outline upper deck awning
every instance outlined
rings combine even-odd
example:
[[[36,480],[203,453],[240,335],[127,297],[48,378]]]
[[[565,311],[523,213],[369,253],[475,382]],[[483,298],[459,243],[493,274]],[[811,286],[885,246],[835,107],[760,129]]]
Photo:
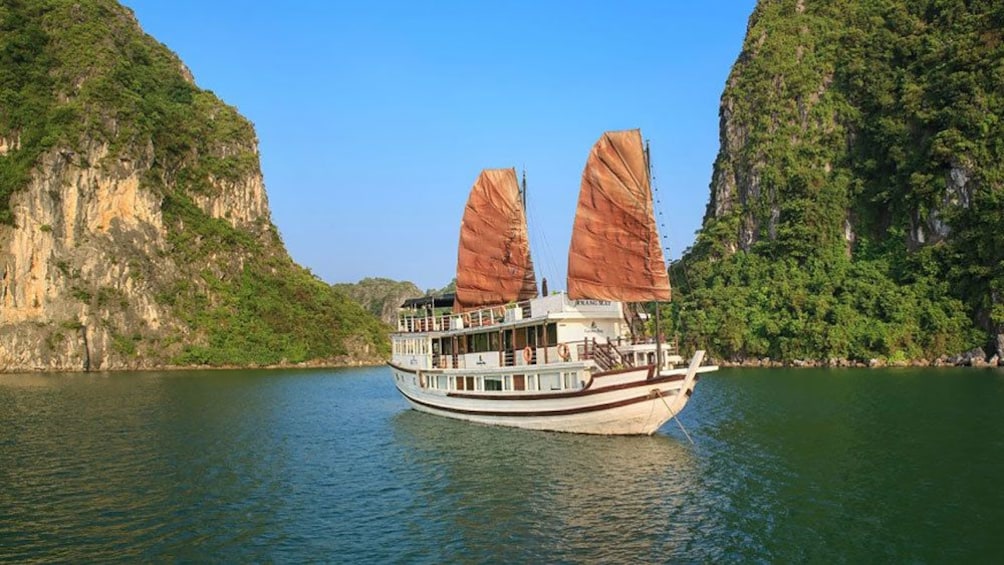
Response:
[[[404,308],[417,309],[424,308],[443,308],[452,307],[455,299],[455,295],[451,293],[438,296],[430,296],[408,299],[399,307]]]

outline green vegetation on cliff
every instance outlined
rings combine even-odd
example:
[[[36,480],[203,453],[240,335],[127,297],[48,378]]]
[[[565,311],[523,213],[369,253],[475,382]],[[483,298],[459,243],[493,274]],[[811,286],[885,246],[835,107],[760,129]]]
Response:
[[[290,260],[273,226],[265,225],[264,237],[259,238],[233,227],[226,221],[209,217],[183,196],[173,195],[165,199],[164,212],[177,220],[176,229],[168,236],[176,258],[185,264],[201,266],[194,279],[180,278],[160,295],[161,300],[172,307],[193,329],[205,332],[206,341],[185,345],[184,352],[176,361],[186,364],[232,365],[259,365],[348,358],[373,361],[388,356],[387,328],[343,292],[333,288]],[[244,265],[219,269],[219,257],[227,255]]]
[[[165,362],[223,365],[265,364],[314,360],[378,360],[388,353],[385,326],[354,302],[291,261],[265,211],[252,223],[211,216],[203,202],[243,203],[227,191],[261,182],[253,125],[209,91],[198,89],[181,61],[164,46],[142,32],[131,13],[113,0],[5,0],[0,6],[0,137],[10,148],[0,156],[0,226],[14,223],[8,199],[29,184],[43,156],[57,152],[74,165],[93,169],[113,179],[124,168],[143,172],[140,189],[157,195],[168,237],[162,251],[137,250],[121,260],[146,285],[153,285],[156,299],[180,320],[185,330],[155,339],[173,353]],[[146,328],[118,328],[114,342],[119,354],[135,354],[137,343],[156,333]],[[96,311],[107,306],[84,287],[98,283],[75,279],[79,300]],[[68,277],[75,271],[58,256],[59,269]],[[99,162],[87,163],[85,155],[103,154]],[[161,354],[152,347],[142,351]]]
[[[711,202],[696,244],[672,270],[677,328],[693,345],[704,344],[716,355],[729,358],[817,359],[932,358],[984,344],[989,336],[1004,333],[1004,89],[1004,4],[990,0],[856,1],[761,0],[751,18],[743,51],[731,74],[722,102],[722,149],[715,164]]]
[[[20,148],[0,159],[0,220],[8,224],[13,220],[6,202],[12,193],[24,187],[42,152],[55,148],[77,153],[94,144],[108,144],[110,151],[105,163],[90,164],[110,168],[118,157],[150,161],[149,187],[164,189],[165,185],[184,191],[210,191],[209,176],[233,180],[259,171],[253,128],[236,110],[220,102],[212,93],[196,88],[180,60],[165,47],[142,32],[129,12],[111,0],[9,0],[0,10],[0,136],[20,139]],[[222,153],[219,148],[234,146],[238,151]]]

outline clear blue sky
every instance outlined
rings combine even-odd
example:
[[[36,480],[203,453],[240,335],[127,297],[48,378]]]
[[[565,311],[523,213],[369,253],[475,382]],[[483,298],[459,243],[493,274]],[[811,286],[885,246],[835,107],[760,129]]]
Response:
[[[470,187],[483,167],[526,167],[529,189],[529,223],[535,263],[552,290],[564,288],[565,265],[582,169],[591,146],[604,130],[638,128],[650,141],[666,244],[673,259],[692,243],[707,204],[712,165],[718,149],[718,104],[729,71],[738,54],[755,0],[552,1],[450,1],[414,2],[292,0],[287,2],[251,2],[232,0],[125,0],[146,31],[182,57],[200,86],[211,90],[255,123],[272,216],[293,259],[328,282],[354,282],[369,275],[411,281],[423,289],[442,287],[454,276],[459,223]]]

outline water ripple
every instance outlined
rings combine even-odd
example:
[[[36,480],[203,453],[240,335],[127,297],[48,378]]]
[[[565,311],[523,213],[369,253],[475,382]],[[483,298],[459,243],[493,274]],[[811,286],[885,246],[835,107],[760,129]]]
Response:
[[[681,419],[696,441],[692,446],[672,423],[653,437],[606,438],[544,433],[472,425],[409,411],[394,391],[385,368],[342,371],[166,373],[95,375],[0,375],[0,561],[317,561],[354,563],[533,562],[564,563],[866,561],[992,561],[1004,553],[993,526],[1004,519],[1004,496],[994,481],[1004,473],[1003,378],[993,373],[940,371],[723,371],[705,378]]]

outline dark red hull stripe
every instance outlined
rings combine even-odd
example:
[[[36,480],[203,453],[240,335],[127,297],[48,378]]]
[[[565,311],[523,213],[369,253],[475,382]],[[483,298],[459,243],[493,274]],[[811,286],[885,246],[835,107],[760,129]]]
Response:
[[[587,396],[632,388],[641,388],[678,381],[685,379],[685,375],[672,375],[655,379],[594,388],[588,386],[580,390],[568,392],[545,394],[540,394],[513,396],[500,396],[480,394],[471,394],[460,392],[449,392],[447,396],[467,399],[490,400],[531,400],[556,399]]]
[[[611,370],[603,372],[599,372],[593,375],[594,378],[599,378],[640,370],[648,370],[649,374],[651,375],[655,367],[654,365],[644,365],[646,366],[633,367],[629,367]]]
[[[574,415],[584,413],[606,410],[626,406],[652,399],[648,395],[641,396],[614,402],[583,407],[543,411],[528,411],[524,412],[471,410],[440,406],[415,399],[398,388],[399,392],[407,399],[416,404],[441,411],[467,415],[509,417],[534,417]]]
[[[388,362],[387,364],[391,367],[400,370],[400,371],[412,374],[417,374],[418,371],[414,369],[411,369],[400,366],[392,362]]]
[[[511,396],[502,396],[456,392],[448,392],[447,396],[459,398],[496,401],[501,400],[533,400],[558,399],[593,395],[625,389],[646,387],[684,380],[686,375],[670,375],[667,376],[629,383],[593,388],[595,380],[590,382],[585,388],[575,391],[558,393]],[[392,368],[415,375],[418,371],[403,368],[392,363],[388,363]]]

